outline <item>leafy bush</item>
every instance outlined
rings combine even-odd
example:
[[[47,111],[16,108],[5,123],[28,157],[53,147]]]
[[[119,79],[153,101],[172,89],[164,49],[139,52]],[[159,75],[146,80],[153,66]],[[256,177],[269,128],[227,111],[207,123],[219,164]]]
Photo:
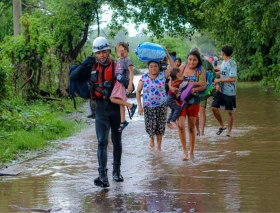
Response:
[[[9,101],[5,100],[0,103],[0,124],[1,128],[0,131],[0,158],[2,162],[5,162],[17,158],[18,154],[27,151],[41,149],[45,147],[48,140],[58,140],[56,139],[67,137],[73,134],[79,125],[75,122],[63,119],[62,116],[66,112],[68,106],[72,106],[70,100],[65,100],[61,103],[53,102],[38,101],[28,104],[18,99],[14,99]]]
[[[0,66],[0,101],[4,99],[6,97],[7,93],[6,83],[7,81],[7,71],[5,71],[3,67]]]

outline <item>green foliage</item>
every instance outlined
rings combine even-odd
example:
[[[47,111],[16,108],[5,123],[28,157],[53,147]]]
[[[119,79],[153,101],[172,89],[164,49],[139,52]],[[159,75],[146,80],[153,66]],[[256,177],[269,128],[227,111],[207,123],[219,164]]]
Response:
[[[50,2],[45,5],[51,13],[48,17],[49,19],[48,24],[53,27],[51,31],[55,41],[55,46],[64,52],[69,52],[73,50],[80,41],[83,36],[82,34],[84,30],[88,28],[89,24],[92,22],[93,18],[92,14],[94,10],[95,10],[100,6],[94,1],[87,0],[79,1],[65,1],[55,0]]]
[[[238,63],[239,77],[243,80],[259,80],[263,79],[266,83],[270,82],[275,84],[277,81],[274,75],[279,75],[279,73],[276,69],[280,52],[278,39],[280,33],[279,22],[280,18],[279,11],[280,8],[279,1],[275,0],[271,1],[266,0],[250,1],[249,0],[243,1],[228,1],[224,0],[222,1],[200,1],[200,9],[203,13],[206,19],[205,20],[206,29],[217,42],[219,46],[226,44],[231,44],[234,48],[234,57]]]
[[[0,101],[4,99],[7,95],[7,87],[6,85],[8,73],[7,72],[4,68],[0,66]]]
[[[7,1],[1,1],[0,4],[0,44],[4,37],[6,36],[13,35],[13,21],[12,6],[10,2],[6,0]]]
[[[151,33],[158,38],[162,37],[167,34],[174,36],[182,35],[189,38],[193,35],[196,26],[202,26],[204,22],[202,14],[197,10],[197,3],[193,1],[185,0],[176,1],[162,0],[151,0],[145,1],[125,0],[127,1],[119,0],[114,0],[112,1],[106,1],[106,3],[110,5],[114,12],[112,17],[112,21],[110,27],[117,30],[121,29],[122,25],[130,20],[138,26],[143,23],[147,24],[147,32]]]
[[[53,42],[53,40],[46,26],[41,24],[40,20],[36,16],[32,16],[32,17],[25,13],[21,20],[23,28],[22,30],[22,34],[15,37],[8,37],[6,36],[3,42],[1,51],[0,52],[0,58],[6,62],[3,66],[6,67],[12,67],[8,73],[9,84],[13,83],[13,90],[14,95],[18,95],[18,92],[21,90],[22,97],[24,97],[28,100],[38,96],[39,89],[43,70],[43,62],[48,61],[48,58],[52,55],[49,49]],[[27,80],[27,84],[22,91],[22,84],[23,86]]]
[[[18,153],[28,150],[36,150],[45,148],[47,140],[54,140],[72,135],[77,130],[78,124],[68,120],[63,119],[62,116],[66,111],[68,106],[72,104],[70,101],[63,101],[65,102],[60,104],[53,102],[48,102],[38,101],[28,104],[18,99],[18,100],[13,99],[9,101],[5,100],[0,104],[0,113],[1,114],[0,121],[0,151],[1,161],[7,161],[16,158]]]

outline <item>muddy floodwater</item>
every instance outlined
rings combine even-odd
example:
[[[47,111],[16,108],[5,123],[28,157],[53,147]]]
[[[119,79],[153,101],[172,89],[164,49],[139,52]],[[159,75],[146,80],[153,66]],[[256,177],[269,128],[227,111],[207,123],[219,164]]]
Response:
[[[208,101],[207,116],[207,122],[204,137],[198,137],[195,146],[195,154],[194,158],[185,162],[181,161],[182,151],[178,136],[177,131],[167,129],[163,139],[162,152],[158,153],[148,147],[149,140],[144,128],[144,117],[136,115],[123,132],[123,152],[121,172],[124,178],[124,183],[115,183],[112,179],[112,143],[108,148],[108,173],[111,186],[106,189],[96,187],[93,180],[98,174],[97,170],[98,164],[96,156],[97,150],[97,140],[95,134],[94,119],[83,132],[62,141],[57,141],[61,148],[55,151],[38,157],[22,164],[23,172],[16,176],[0,176],[0,212],[52,212],[75,213],[108,212],[280,212],[280,106],[279,97],[271,91],[255,86],[250,86],[246,88],[238,88],[237,103],[237,109],[232,137],[226,137],[226,131],[219,136],[215,134],[218,128],[218,124],[211,112]],[[136,103],[136,99],[132,97],[129,101]],[[223,118],[228,118],[223,111]],[[85,117],[86,113],[79,115]]]

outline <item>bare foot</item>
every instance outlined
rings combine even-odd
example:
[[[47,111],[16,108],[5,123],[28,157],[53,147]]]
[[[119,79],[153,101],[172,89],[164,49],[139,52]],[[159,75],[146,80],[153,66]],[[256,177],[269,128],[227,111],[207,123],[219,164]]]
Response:
[[[161,152],[161,147],[158,147],[157,150],[157,152]]]
[[[187,161],[188,159],[188,154],[184,154],[182,158],[183,161]]]
[[[194,158],[194,153],[190,153],[190,158]]]
[[[150,140],[150,148],[154,148],[155,144],[154,145],[154,140]]]
[[[231,136],[231,132],[228,131],[226,136],[229,137]]]

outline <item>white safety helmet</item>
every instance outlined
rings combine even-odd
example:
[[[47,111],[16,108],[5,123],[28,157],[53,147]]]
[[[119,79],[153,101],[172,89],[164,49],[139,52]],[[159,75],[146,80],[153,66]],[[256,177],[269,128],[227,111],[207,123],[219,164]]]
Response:
[[[110,45],[107,39],[103,37],[98,37],[93,41],[93,44],[92,49],[93,53],[104,50],[110,50]]]

